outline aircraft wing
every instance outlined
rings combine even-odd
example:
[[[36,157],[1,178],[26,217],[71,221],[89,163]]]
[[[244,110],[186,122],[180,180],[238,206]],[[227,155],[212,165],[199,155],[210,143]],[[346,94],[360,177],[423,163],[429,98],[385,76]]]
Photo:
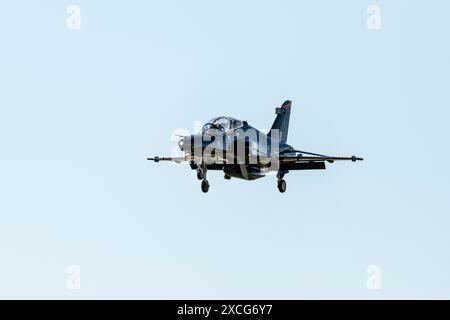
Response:
[[[278,158],[280,163],[294,163],[315,162],[327,162],[332,163],[335,161],[352,161],[354,162],[363,160],[363,158],[358,157],[354,156],[348,157],[340,157],[320,156],[281,156]]]
[[[273,161],[277,161],[281,164],[309,163],[322,162],[327,162],[332,163],[335,161],[351,161],[355,162],[364,160],[362,158],[354,156],[348,157],[341,157],[319,156],[303,156],[299,155],[295,156],[284,156],[282,155],[278,157],[260,157],[260,159],[267,163]],[[193,159],[186,157],[160,157],[156,156],[154,157],[150,157],[146,159],[154,162],[165,161],[172,161],[178,163],[188,161],[192,161]]]
[[[150,157],[146,159],[154,162],[165,161],[172,161],[178,163],[184,162],[189,160],[185,157],[160,157],[156,156],[154,157]]]
[[[274,162],[279,164],[280,168],[283,168],[287,170],[305,170],[326,169],[325,162],[333,163],[336,161],[351,161],[355,162],[358,161],[362,161],[363,159],[355,156],[347,157],[318,156],[306,156],[300,155],[284,156],[282,155],[278,157],[270,158],[266,159],[267,163]]]

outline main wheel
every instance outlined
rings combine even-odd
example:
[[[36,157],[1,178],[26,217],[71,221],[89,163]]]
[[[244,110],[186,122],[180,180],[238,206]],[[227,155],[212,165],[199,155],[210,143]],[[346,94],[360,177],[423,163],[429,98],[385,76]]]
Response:
[[[203,180],[201,183],[201,190],[204,192],[202,193],[207,193],[209,190],[209,182],[207,180]]]
[[[279,180],[278,183],[278,188],[281,193],[284,193],[286,190],[286,186],[287,188],[285,180],[281,179],[283,180]]]
[[[202,180],[203,178],[203,170],[199,169],[197,171],[197,176],[198,180]]]

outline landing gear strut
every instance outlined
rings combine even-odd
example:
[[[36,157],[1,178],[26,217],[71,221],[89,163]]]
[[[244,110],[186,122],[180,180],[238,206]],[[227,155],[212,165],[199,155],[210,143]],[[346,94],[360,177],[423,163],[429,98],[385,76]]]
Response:
[[[277,175],[278,181],[278,182],[277,186],[280,192],[283,193],[286,191],[286,186],[287,188],[286,182],[287,181],[283,180],[284,176],[285,173],[283,171],[279,171]]]
[[[202,180],[204,175],[203,172],[204,171],[200,168],[198,168],[197,171],[197,178],[198,180]]]

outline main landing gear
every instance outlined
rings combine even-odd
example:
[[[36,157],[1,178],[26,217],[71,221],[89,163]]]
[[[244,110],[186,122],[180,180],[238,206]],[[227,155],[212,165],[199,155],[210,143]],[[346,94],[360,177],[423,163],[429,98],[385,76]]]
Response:
[[[279,171],[277,175],[278,181],[277,186],[280,192],[283,193],[285,192],[287,187],[286,182],[287,181],[283,180],[285,172]]]
[[[205,165],[201,165],[197,170],[197,178],[200,180],[202,180],[201,185],[201,189],[203,193],[207,193],[209,190],[210,185],[206,178],[206,176],[207,170]]]

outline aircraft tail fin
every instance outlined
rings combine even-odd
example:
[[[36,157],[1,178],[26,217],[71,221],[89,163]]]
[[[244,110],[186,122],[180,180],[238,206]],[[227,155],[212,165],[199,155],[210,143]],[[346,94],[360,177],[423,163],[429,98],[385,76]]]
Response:
[[[268,134],[269,138],[271,135],[271,131],[275,129],[280,131],[279,132],[280,142],[286,143],[287,141],[289,125],[290,114],[291,108],[291,101],[287,100],[283,104],[280,108],[276,108],[275,112],[277,115],[273,124],[271,130]]]

